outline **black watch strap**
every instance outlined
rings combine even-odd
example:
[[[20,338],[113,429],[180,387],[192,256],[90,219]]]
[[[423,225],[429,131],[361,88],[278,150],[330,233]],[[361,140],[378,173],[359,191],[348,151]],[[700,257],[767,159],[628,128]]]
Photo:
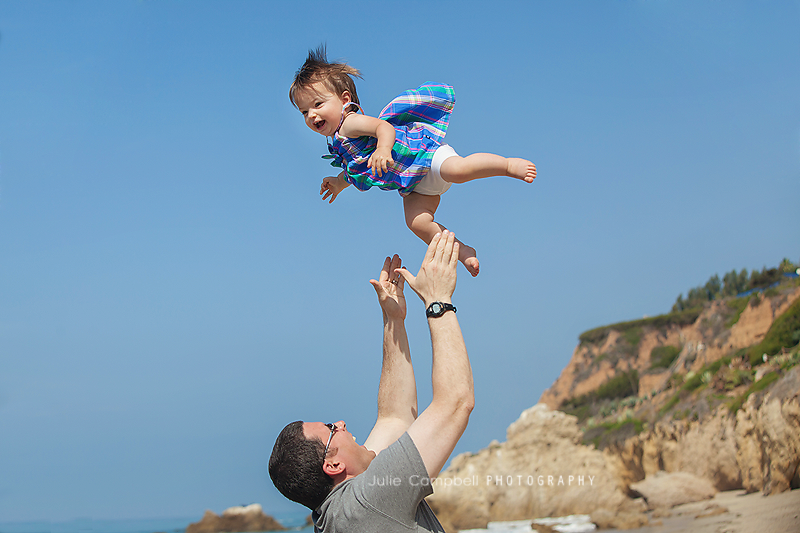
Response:
[[[456,307],[450,303],[436,302],[432,302],[426,310],[426,316],[429,318],[434,318],[441,317],[445,312],[450,311],[456,312]]]

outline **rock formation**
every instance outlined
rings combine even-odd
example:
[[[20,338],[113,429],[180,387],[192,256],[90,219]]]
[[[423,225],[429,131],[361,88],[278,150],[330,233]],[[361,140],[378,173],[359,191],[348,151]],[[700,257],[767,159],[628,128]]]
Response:
[[[486,526],[489,521],[507,520],[576,514],[588,514],[604,508],[611,513],[639,516],[637,523],[643,519],[644,503],[631,500],[619,477],[602,452],[581,443],[582,433],[574,416],[551,410],[544,404],[539,404],[522,413],[521,417],[508,428],[506,443],[495,443],[475,455],[463,454],[453,459],[450,467],[437,478],[429,502],[448,531]]]
[[[650,509],[670,508],[679,505],[713,498],[717,491],[709,480],[684,472],[668,473],[661,471],[652,476],[648,476],[642,481],[630,485],[632,489],[643,495]]]
[[[220,516],[207,509],[202,519],[198,522],[190,524],[186,529],[186,533],[217,533],[279,531],[287,530],[272,517],[264,514],[260,504],[253,504],[243,507],[232,507],[225,510]]]
[[[605,449],[603,453],[621,478],[629,484],[662,471],[673,472],[687,472],[710,481],[717,490],[745,489],[749,492],[761,491],[767,496],[800,487],[800,366],[795,366],[763,393],[751,395],[739,411],[732,415],[724,404],[714,412],[696,420],[669,420],[657,423],[653,428]]]
[[[660,514],[673,505],[712,497],[716,491],[739,489],[769,495],[800,487],[800,358],[797,345],[787,350],[800,334],[798,304],[800,289],[794,284],[768,295],[750,299],[742,310],[724,301],[711,302],[688,323],[642,321],[604,328],[576,348],[571,361],[551,388],[543,394],[539,404],[525,411],[508,429],[506,443],[493,442],[479,453],[458,455],[436,481],[429,502],[448,531],[484,527],[489,521],[529,519],[572,514],[588,514],[599,527],[633,528],[647,524],[646,509],[657,509]],[[766,362],[753,369],[743,351],[770,336],[777,317],[792,316],[788,342],[778,353],[764,354]],[[624,398],[598,393],[618,376],[639,380]],[[661,367],[650,359],[663,346],[672,346],[674,358]],[[577,417],[553,409],[566,405],[573,407]]]

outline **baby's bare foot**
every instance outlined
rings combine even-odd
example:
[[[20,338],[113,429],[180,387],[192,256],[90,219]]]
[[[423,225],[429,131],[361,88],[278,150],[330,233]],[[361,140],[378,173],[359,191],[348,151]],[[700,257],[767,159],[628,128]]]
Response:
[[[460,246],[459,255],[459,259],[464,265],[471,275],[475,277],[479,274],[480,264],[476,256],[476,252],[474,248],[467,246],[462,243]]]
[[[532,183],[536,176],[536,166],[530,161],[519,158],[507,158],[507,174],[508,176],[523,180],[528,183]]]

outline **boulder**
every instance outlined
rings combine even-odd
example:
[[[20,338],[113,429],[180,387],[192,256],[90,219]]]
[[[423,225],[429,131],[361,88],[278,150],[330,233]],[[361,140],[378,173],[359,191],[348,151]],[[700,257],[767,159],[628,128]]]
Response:
[[[443,523],[454,529],[484,528],[489,521],[510,520],[583,514],[602,508],[615,512],[623,510],[631,501],[625,493],[626,487],[602,452],[581,443],[582,433],[574,416],[551,410],[544,404],[538,404],[524,412],[508,429],[506,443],[494,442],[476,454],[463,454],[453,459],[449,468],[440,474],[434,483],[434,494],[428,500]]]
[[[671,508],[677,505],[705,500],[713,498],[717,491],[709,480],[684,472],[676,472],[668,473],[662,471],[639,482],[631,484],[631,488],[641,494],[647,502],[649,509],[666,508]]]
[[[598,529],[618,529],[622,530],[640,528],[649,524],[647,516],[641,512],[627,512],[623,511],[617,512],[602,508],[596,510],[591,513],[591,519]]]
[[[278,531],[287,530],[272,517],[264,514],[260,504],[252,504],[244,507],[232,507],[225,510],[220,516],[207,509],[202,519],[198,522],[190,524],[186,529],[186,533],[218,533],[249,532]]]

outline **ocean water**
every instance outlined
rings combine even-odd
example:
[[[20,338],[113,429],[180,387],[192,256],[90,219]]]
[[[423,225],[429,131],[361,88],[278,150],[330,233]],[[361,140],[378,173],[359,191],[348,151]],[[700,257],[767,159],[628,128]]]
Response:
[[[0,533],[184,533],[187,526],[191,523],[199,521],[202,515],[194,517],[183,518],[120,520],[107,520],[79,519],[61,522],[36,521],[26,522],[0,522]],[[305,527],[305,520],[309,513],[295,512],[271,515],[286,527],[300,533],[313,533],[313,527]]]

